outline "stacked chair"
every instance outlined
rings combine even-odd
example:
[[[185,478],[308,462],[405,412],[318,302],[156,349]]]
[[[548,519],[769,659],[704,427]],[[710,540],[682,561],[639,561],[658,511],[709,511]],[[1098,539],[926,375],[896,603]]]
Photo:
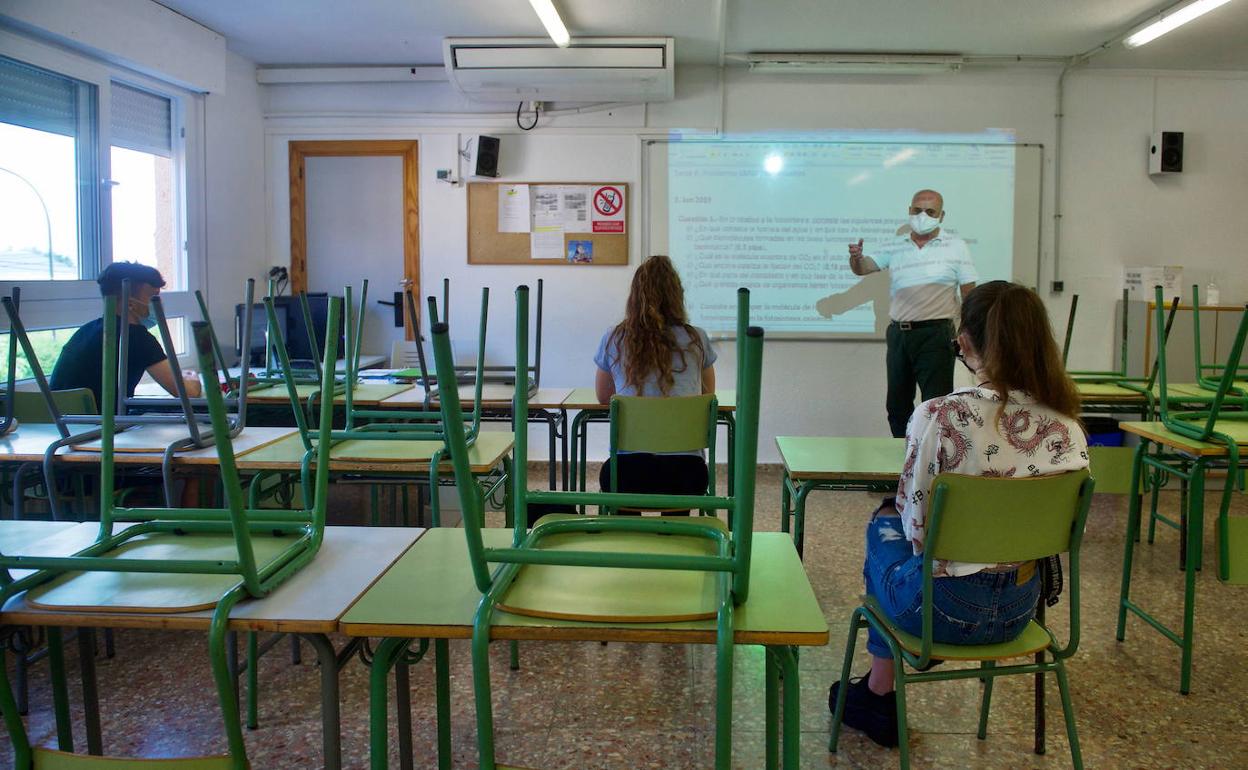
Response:
[[[472,572],[481,596],[471,641],[480,766],[486,770],[506,767],[496,762],[488,648],[496,612],[613,623],[714,617],[717,627],[715,768],[723,770],[731,766],[731,749],[734,609],[748,601],[763,330],[753,327],[738,340],[738,434],[732,460],[737,470],[735,495],[724,497],[711,494],[687,496],[528,490],[527,478],[527,435],[522,422],[515,433],[512,494],[513,539],[509,548],[486,548],[482,539],[483,496],[471,478],[463,416],[457,393],[445,388],[440,399],[446,441],[457,481]],[[549,514],[527,529],[529,504],[597,505],[610,509],[698,509],[727,511],[731,526],[711,516],[679,517]],[[516,291],[517,382],[523,381],[528,354],[529,291],[523,286]],[[449,380],[454,372],[446,323],[431,328],[438,380]],[[512,412],[521,416],[528,411],[528,389],[517,387]],[[740,290],[737,309],[743,319],[748,312],[748,292]],[[634,569],[628,580],[608,568]],[[401,652],[402,640],[391,646]]]
[[[117,324],[105,324],[102,391],[105,407],[99,429],[101,441],[100,522],[96,542],[70,557],[31,557],[14,554],[0,555],[0,605],[25,590],[27,603],[36,606],[74,606],[83,611],[115,609],[126,602],[126,586],[150,592],[170,582],[195,591],[195,607],[214,608],[209,639],[211,665],[229,748],[229,755],[181,760],[147,760],[164,768],[243,770],[248,767],[233,677],[226,656],[226,632],[231,609],[241,600],[265,596],[315,558],[323,540],[329,471],[330,400],[323,401],[319,435],[304,462],[305,469],[314,465],[315,481],[304,486],[309,490],[302,510],[262,510],[248,509],[230,438],[230,419],[215,371],[209,323],[193,323],[197,359],[208,376],[206,395],[211,435],[215,436],[225,508],[120,508],[113,505],[114,443],[120,421],[108,405],[119,404],[115,375],[118,358]],[[32,748],[16,706],[5,666],[0,665],[0,707],[15,750],[14,766],[21,770],[49,770],[143,765],[143,759],[110,760],[73,754],[60,629],[48,629],[59,751]],[[332,336],[326,347],[323,386],[329,388],[337,345]],[[184,610],[189,599],[182,598],[145,610],[159,612]],[[335,299],[329,307],[330,327],[335,328],[342,308]],[[105,298],[105,318],[115,318],[116,300]],[[13,581],[8,569],[35,570],[27,576]]]
[[[146,449],[163,453],[161,466],[166,505],[175,503],[173,461],[179,452],[209,447],[219,438],[233,438],[245,428],[247,395],[249,381],[247,360],[243,361],[241,375],[236,382],[229,378],[228,370],[201,294],[195,292],[202,312],[207,357],[203,361],[205,374],[221,372],[228,390],[220,397],[228,412],[223,432],[213,424],[208,411],[208,397],[189,398],[180,366],[172,366],[177,393],[174,398],[127,398],[124,389],[116,385],[99,406],[111,419],[115,428],[146,426],[144,431],[134,434],[147,444]],[[52,391],[25,330],[15,298],[5,297],[3,304],[10,323],[11,337],[15,337],[27,358],[50,418],[57,426],[61,438],[48,446],[44,454],[43,473],[54,518],[61,519],[65,514],[57,494],[56,455],[63,447],[94,449],[103,432],[104,415],[99,414],[80,398],[67,401],[67,396]],[[105,382],[124,383],[126,379],[129,333],[117,335],[116,323],[104,323],[117,339],[116,370],[105,374]],[[158,295],[152,301],[162,346],[168,359],[176,362],[177,356],[161,301]],[[130,414],[132,407],[154,408],[176,407],[176,413]],[[120,307],[127,307],[130,295],[130,282],[124,282]],[[249,307],[254,293],[254,281],[249,280],[245,291]],[[105,319],[113,319],[117,300],[110,305],[107,301]],[[249,314],[245,323],[246,333],[251,334]],[[65,406],[78,406],[82,411],[66,411]],[[71,426],[87,426],[86,430],[71,430]]]
[[[1180,412],[1170,407],[1165,341],[1158,331],[1159,377],[1159,419],[1151,427],[1165,442],[1142,437],[1134,455],[1132,484],[1137,486],[1146,473],[1150,478],[1153,492],[1150,537],[1153,523],[1159,519],[1180,529],[1181,546],[1186,545],[1182,631],[1176,631],[1164,625],[1129,596],[1134,552],[1139,534],[1141,499],[1132,496],[1124,554],[1116,639],[1124,640],[1127,613],[1135,614],[1181,648],[1180,692],[1189,693],[1194,632],[1195,578],[1201,562],[1206,478],[1210,470],[1226,470],[1217,518],[1218,578],[1234,584],[1248,584],[1248,519],[1229,517],[1231,496],[1237,486],[1244,491],[1244,460],[1241,454],[1248,446],[1248,411],[1231,409],[1241,404],[1234,396],[1238,367],[1248,333],[1248,307],[1242,315],[1231,348],[1206,409]],[[1179,523],[1157,516],[1157,491],[1167,477],[1176,477],[1186,483],[1179,505],[1185,513]],[[1157,320],[1160,325],[1162,288],[1156,286]]]

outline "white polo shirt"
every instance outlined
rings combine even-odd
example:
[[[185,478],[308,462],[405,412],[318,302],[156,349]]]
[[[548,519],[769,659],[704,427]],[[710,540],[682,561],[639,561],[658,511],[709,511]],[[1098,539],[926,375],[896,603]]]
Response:
[[[963,284],[978,282],[978,277],[966,243],[961,239],[942,230],[920,248],[915,244],[908,233],[883,244],[869,255],[880,269],[890,270],[890,318],[895,321],[921,321],[956,317],[960,309],[961,298],[959,288]]]

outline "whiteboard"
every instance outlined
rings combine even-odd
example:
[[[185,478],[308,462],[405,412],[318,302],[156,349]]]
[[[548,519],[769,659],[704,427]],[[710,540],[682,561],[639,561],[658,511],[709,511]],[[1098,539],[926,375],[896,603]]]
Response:
[[[908,205],[917,179],[932,180],[924,186],[957,188],[945,192],[946,232],[965,238],[982,281],[1003,277],[1035,288],[1039,279],[1043,146],[999,141],[936,142],[882,135],[879,142],[771,137],[696,139],[697,163],[716,164],[714,172],[723,176],[702,181],[708,194],[691,196],[685,176],[672,177],[673,169],[684,175],[693,142],[680,136],[643,138],[644,254],[670,254],[682,275],[692,322],[721,338],[735,334],[731,311],[737,286],[745,285],[753,290],[751,322],[765,327],[772,339],[883,339],[888,320],[889,272],[859,278],[848,273],[847,244],[859,237],[867,238],[866,253],[871,254],[871,233],[879,243],[888,238],[905,237]],[[768,210],[768,201],[798,199],[794,214],[855,209],[860,216],[848,225],[823,224],[816,233],[807,226],[779,227],[777,223],[810,222],[810,217],[768,219],[768,234],[753,239],[733,234],[743,226],[721,227],[716,219],[758,220],[763,217],[714,216]],[[1010,169],[993,190],[967,187],[975,177],[963,168],[989,156]],[[672,221],[676,209],[707,213],[696,237],[680,230],[689,217]],[[736,202],[723,206],[716,193],[736,186]],[[832,324],[815,315],[816,297],[821,311],[833,313]],[[722,248],[694,243],[694,238],[727,244]],[[873,184],[878,202],[863,203]],[[736,169],[751,169],[746,180],[735,177]],[[796,241],[788,251],[776,242],[786,239]],[[800,201],[816,199],[803,213]],[[706,199],[705,210],[689,202]],[[758,254],[744,255],[744,248],[757,248]],[[822,174],[841,181],[827,185]],[[952,163],[941,171],[941,157]],[[854,188],[857,179],[870,180]]]

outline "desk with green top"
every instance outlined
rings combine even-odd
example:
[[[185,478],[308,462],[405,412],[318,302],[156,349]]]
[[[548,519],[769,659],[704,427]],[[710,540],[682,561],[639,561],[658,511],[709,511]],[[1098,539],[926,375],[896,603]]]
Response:
[[[439,769],[448,770],[451,761],[450,740],[449,639],[471,639],[474,615],[481,596],[473,581],[463,529],[430,529],[341,619],[339,631],[350,636],[378,636],[407,639],[434,638]],[[774,768],[781,752],[776,742],[781,680],[783,675],[783,768],[794,770],[798,767],[800,729],[799,704],[800,687],[795,646],[822,646],[828,642],[828,627],[803,568],[788,537],[779,532],[754,534],[750,599],[735,610],[735,643],[761,645],[778,652],[782,672],[768,659],[766,683],[767,768]],[[715,644],[715,620],[663,623],[593,623],[525,617],[498,611],[491,639],[640,642],[679,644]],[[372,683],[372,768],[384,768],[387,755],[386,672],[374,671]],[[512,542],[510,529],[486,529],[483,534],[486,547],[504,547]],[[437,586],[438,590],[413,590],[413,586]]]
[[[1159,422],[1125,422],[1120,424],[1121,429],[1141,438],[1133,459],[1133,475],[1142,482],[1146,466],[1158,473],[1178,476],[1187,482],[1185,517],[1176,525],[1180,530],[1180,544],[1187,544],[1186,558],[1182,559],[1184,570],[1183,626],[1180,633],[1163,625],[1130,597],[1131,577],[1134,551],[1139,535],[1142,501],[1138,495],[1133,498],[1127,526],[1116,636],[1119,642],[1124,640],[1127,613],[1135,614],[1181,649],[1180,692],[1189,693],[1194,635],[1195,579],[1202,559],[1205,477],[1210,468],[1226,468],[1228,475],[1223,490],[1222,511],[1229,503],[1229,497],[1248,460],[1248,421],[1219,420],[1217,430],[1233,441],[1238,454],[1238,467],[1231,467],[1232,454],[1227,444],[1200,441],[1171,431]],[[1248,518],[1219,516],[1218,529],[1219,557],[1218,561],[1219,579],[1230,583],[1248,584]],[[1229,557],[1233,552],[1238,558],[1232,563]],[[1150,445],[1157,449],[1150,454]]]
[[[588,422],[607,422],[609,418],[609,405],[598,400],[595,388],[582,387],[573,389],[562,405],[565,415],[569,411],[579,411],[570,426],[571,445],[570,466],[572,482],[581,490],[586,490],[587,442]],[[735,428],[736,390],[716,390],[719,413],[719,422],[727,427],[727,446],[724,456],[732,457]],[[727,482],[730,494],[732,489],[732,470],[729,462]],[[565,478],[565,489],[569,488]]]
[[[325,767],[335,770],[341,767],[338,672],[354,656],[358,640],[337,651],[327,635],[337,631],[340,618],[424,533],[422,529],[377,527],[326,527],[323,544],[315,559],[264,599],[243,601],[231,612],[229,630],[290,633],[307,640],[316,651],[320,668]],[[169,604],[194,604],[200,588],[206,601],[214,603],[221,593],[221,581],[237,580],[229,576],[94,572],[76,574],[70,583],[53,582],[61,597],[42,594],[40,606],[32,606],[26,593],[13,597],[0,613],[0,622],[6,625],[79,627],[85,712],[87,716],[87,751],[98,755],[102,747],[90,628],[163,629],[208,632],[213,609],[184,612],[168,612]],[[58,537],[37,541],[26,555],[49,555],[47,549],[73,541],[78,547],[56,555],[68,555],[94,541],[99,524],[50,524],[67,528]],[[0,545],[8,541],[5,524],[45,525],[49,522],[0,522]],[[229,536],[221,537],[222,556],[235,547]],[[210,698],[204,703],[215,713],[217,704]],[[249,671],[249,687],[255,687],[254,669]]]
[[[900,438],[855,437],[794,437],[783,436],[775,438],[784,469],[782,483],[781,530],[786,533],[791,531],[799,556],[804,554],[804,524],[806,499],[813,490],[888,492],[896,489],[904,460],[905,440]]]
[[[1086,413],[1094,412],[1126,414],[1139,414],[1144,419],[1151,419],[1154,406],[1161,397],[1160,385],[1153,384],[1151,402],[1140,385],[1132,387],[1114,381],[1083,381],[1076,379],[1075,384],[1081,400],[1081,412]],[[1195,383],[1168,383],[1167,391],[1170,406],[1175,409],[1206,405],[1213,400],[1215,393]]]

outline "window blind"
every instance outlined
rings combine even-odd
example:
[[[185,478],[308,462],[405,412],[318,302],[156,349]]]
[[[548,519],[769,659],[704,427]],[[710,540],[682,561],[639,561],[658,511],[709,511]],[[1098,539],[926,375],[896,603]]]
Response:
[[[112,145],[141,152],[167,157],[172,155],[172,129],[171,102],[168,98],[115,82],[111,86],[110,139]]]

